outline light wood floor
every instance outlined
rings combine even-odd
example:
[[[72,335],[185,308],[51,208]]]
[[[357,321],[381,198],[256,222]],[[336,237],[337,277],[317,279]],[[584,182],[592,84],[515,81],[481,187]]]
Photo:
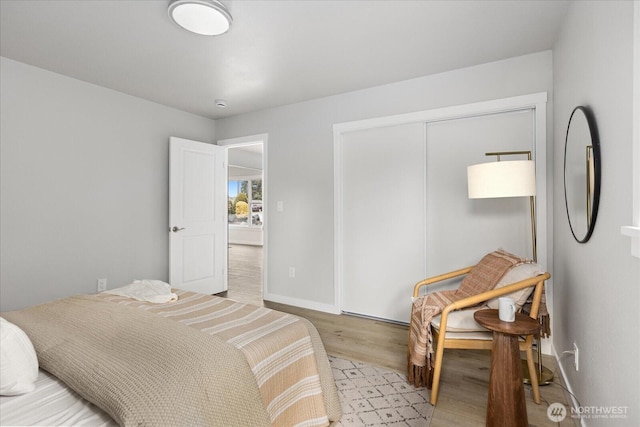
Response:
[[[264,301],[264,306],[308,318],[318,329],[328,353],[336,356],[359,361],[405,373],[408,330],[407,326],[394,324],[382,321],[346,315],[336,315]],[[485,422],[490,360],[490,351],[446,350],[439,398],[430,426],[434,427],[447,426],[483,426]],[[262,305],[262,268],[262,247],[231,245],[229,256],[229,284],[228,297],[244,302]],[[580,425],[569,417],[559,424],[550,421],[546,414],[548,405],[555,402],[563,403],[568,409],[570,400],[560,384],[552,384],[540,388],[543,403],[536,406],[531,397],[531,388],[525,385],[529,426]],[[544,365],[553,371],[558,366],[552,356],[544,356]],[[560,383],[560,377],[556,375],[555,381]]]
[[[228,290],[226,296],[232,299],[242,302],[262,306],[263,304],[263,252],[262,247],[246,245],[230,244],[228,248],[228,257],[229,261],[228,270]]]

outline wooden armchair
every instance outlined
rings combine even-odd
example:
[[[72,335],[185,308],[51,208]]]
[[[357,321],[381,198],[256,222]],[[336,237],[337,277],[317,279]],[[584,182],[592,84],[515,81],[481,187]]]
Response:
[[[550,273],[546,272],[502,287],[497,286],[493,289],[483,293],[456,301],[445,307],[440,315],[435,317],[431,323],[434,347],[434,367],[429,380],[431,387],[430,403],[435,406],[437,402],[444,352],[445,348],[460,349],[478,349],[491,350],[493,336],[491,332],[477,324],[473,319],[473,313],[479,309],[486,308],[485,303],[495,298],[501,297],[526,288],[531,288],[533,293],[527,293],[531,302],[530,317],[537,319],[544,288],[544,282],[550,278]],[[423,280],[415,285],[413,293],[414,298],[419,296],[420,288],[465,275],[472,271],[472,266]],[[520,351],[525,351],[529,372],[536,373],[532,350],[533,334],[520,339]],[[540,397],[537,376],[533,373],[531,380],[534,402],[540,404]],[[462,328],[457,325],[452,326],[453,323],[463,324]],[[456,318],[454,323],[451,318]]]

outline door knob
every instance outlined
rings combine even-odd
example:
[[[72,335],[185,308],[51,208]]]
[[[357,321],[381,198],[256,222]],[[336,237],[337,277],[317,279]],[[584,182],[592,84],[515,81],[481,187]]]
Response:
[[[181,228],[176,226],[172,226],[174,227],[170,228],[170,231],[174,232],[178,232],[185,229],[186,228]]]

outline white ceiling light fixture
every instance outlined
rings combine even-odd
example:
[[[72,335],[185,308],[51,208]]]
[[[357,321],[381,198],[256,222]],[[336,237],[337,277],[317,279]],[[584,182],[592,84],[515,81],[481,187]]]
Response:
[[[223,4],[216,0],[174,0],[170,3],[168,11],[170,18],[179,26],[191,32],[202,35],[219,35],[227,32],[230,27],[232,21],[232,17]]]

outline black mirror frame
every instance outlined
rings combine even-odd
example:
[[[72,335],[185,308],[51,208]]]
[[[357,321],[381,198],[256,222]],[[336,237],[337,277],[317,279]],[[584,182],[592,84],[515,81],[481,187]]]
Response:
[[[567,213],[567,217],[572,234],[575,240],[579,243],[586,243],[590,238],[593,232],[595,225],[598,211],[600,195],[601,175],[601,167],[600,144],[595,119],[590,109],[585,106],[576,106],[572,112],[568,123],[565,140],[563,176],[564,182],[565,207]],[[567,146],[570,127],[572,119],[577,110],[582,111],[587,121],[592,142],[594,163],[594,190],[590,224],[589,222],[585,236],[581,239],[577,236],[572,224],[567,198],[567,182],[566,177],[567,155]]]

